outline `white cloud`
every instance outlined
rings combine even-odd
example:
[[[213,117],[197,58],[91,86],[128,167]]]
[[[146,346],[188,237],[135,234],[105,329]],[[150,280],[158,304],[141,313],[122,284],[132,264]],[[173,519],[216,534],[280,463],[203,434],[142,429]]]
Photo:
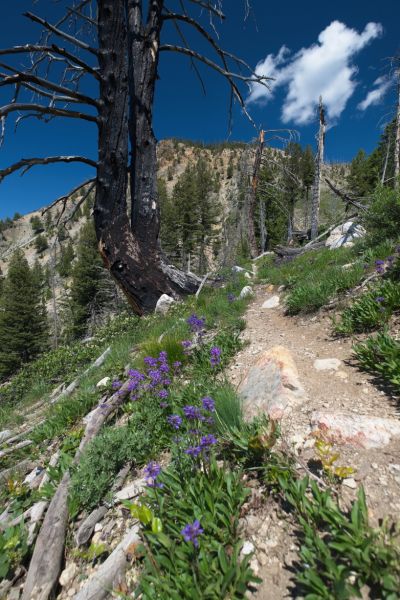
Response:
[[[382,33],[382,26],[378,23],[370,22],[360,34],[355,30],[338,21],[334,21],[318,35],[318,42],[291,55],[286,46],[282,47],[276,56],[271,54],[257,64],[256,70],[258,74],[275,78],[270,84],[270,91],[259,84],[253,84],[247,102],[265,103],[272,97],[275,89],[282,86],[287,91],[282,110],[282,120],[286,123],[293,122],[299,125],[306,124],[314,118],[319,96],[322,95],[328,117],[331,122],[337,119],[343,111],[357,84],[354,78],[358,70],[353,61],[354,56]]]
[[[381,76],[375,80],[373,85],[374,89],[370,90],[364,100],[360,102],[357,106],[358,109],[364,111],[370,106],[379,104],[392,84],[392,78],[388,76]]]

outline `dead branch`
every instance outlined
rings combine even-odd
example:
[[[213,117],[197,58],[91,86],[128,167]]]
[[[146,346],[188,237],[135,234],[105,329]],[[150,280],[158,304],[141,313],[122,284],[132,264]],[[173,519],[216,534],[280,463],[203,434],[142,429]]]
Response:
[[[36,158],[24,158],[10,166],[4,169],[0,170],[0,182],[9,175],[23,168],[22,176],[23,175],[34,166],[40,165],[44,165],[63,162],[63,163],[80,162],[92,166],[96,168],[98,163],[88,158],[80,156],[50,156],[52,157]]]
[[[29,19],[41,25],[46,29],[52,33],[66,40],[72,44],[97,56],[99,54],[98,50],[92,47],[88,44],[64,32],[40,17],[30,12],[27,12],[22,14]]]
[[[325,177],[326,182],[332,191],[344,201],[347,205],[346,210],[348,209],[348,205],[352,205],[359,210],[366,211],[367,207],[348,195],[348,194],[337,188],[329,179]]]
[[[209,2],[204,2],[200,0],[189,0],[190,2],[199,6],[203,9],[207,11],[211,14],[213,14],[223,20],[224,19],[226,18],[223,12]]]
[[[85,113],[48,106],[44,106],[39,104],[23,103],[11,103],[0,108],[0,117],[4,117],[13,112],[21,111],[22,112],[33,111],[31,114],[40,118],[43,115],[52,115],[58,117],[62,117],[80,119],[86,120],[98,124],[98,118],[94,116]]]

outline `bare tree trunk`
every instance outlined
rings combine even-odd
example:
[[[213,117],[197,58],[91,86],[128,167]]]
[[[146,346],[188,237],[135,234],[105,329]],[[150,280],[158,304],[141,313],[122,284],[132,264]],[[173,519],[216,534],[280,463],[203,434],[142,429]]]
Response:
[[[255,234],[254,217],[256,201],[257,189],[259,173],[261,164],[262,154],[264,146],[264,132],[262,129],[259,136],[259,143],[256,150],[251,185],[248,189],[246,201],[247,207],[247,219],[248,239],[251,257],[254,258],[259,255],[259,250]]]
[[[99,61],[101,78],[100,88],[102,101],[100,108],[99,131],[99,161],[98,165],[94,217],[99,248],[106,266],[125,294],[134,311],[139,315],[153,310],[160,296],[164,293],[177,297],[186,293],[194,293],[198,286],[197,278],[187,275],[164,263],[159,242],[160,210],[157,197],[156,158],[156,142],[152,127],[152,110],[159,52],[159,39],[163,0],[152,0],[149,10],[150,16],[146,26],[142,23],[141,4],[133,0],[127,0],[128,12],[128,23],[126,27],[124,0],[98,0]],[[132,210],[129,223],[126,198],[127,183],[128,141],[132,150],[132,158],[129,175]],[[126,50],[128,45],[129,62]]]
[[[400,67],[397,72],[398,84],[398,91],[397,104],[396,117],[395,136],[394,159],[394,186],[396,190],[399,190],[400,184]]]
[[[259,200],[259,205],[260,227],[260,235],[261,253],[265,252],[267,234],[265,222],[265,206],[264,201],[261,197]]]
[[[381,182],[382,186],[385,183],[386,177],[387,168],[390,154],[391,142],[391,136],[389,132],[389,134],[387,144],[387,148],[384,165],[381,178]]]
[[[320,192],[322,169],[324,154],[324,142],[326,125],[323,105],[321,95],[319,101],[319,124],[318,147],[316,158],[316,165],[313,189],[311,219],[311,240],[315,239],[318,234],[319,219],[320,199]]]

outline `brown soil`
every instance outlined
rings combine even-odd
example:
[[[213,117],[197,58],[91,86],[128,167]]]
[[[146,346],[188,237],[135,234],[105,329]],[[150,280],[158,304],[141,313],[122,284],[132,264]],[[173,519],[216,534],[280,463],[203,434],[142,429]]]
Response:
[[[255,286],[255,295],[245,314],[246,328],[242,334],[243,340],[247,343],[228,370],[228,377],[234,385],[239,385],[249,368],[262,353],[277,345],[284,346],[290,351],[298,368],[300,381],[306,392],[302,401],[282,422],[282,438],[284,443],[290,446],[299,457],[299,474],[304,476],[305,472],[301,465],[316,457],[310,432],[310,416],[314,410],[399,419],[399,399],[379,388],[373,377],[357,369],[352,357],[352,344],[354,340],[333,337],[329,313],[321,312],[315,316],[285,317],[283,305],[273,309],[261,309],[263,302],[274,293],[269,286]],[[244,531],[247,540],[252,541],[256,549],[255,559],[252,564],[263,582],[253,597],[259,600],[276,600],[293,597],[290,566],[296,559],[297,543],[292,520],[273,501],[264,499],[261,506],[250,507],[243,521]],[[397,522],[400,517],[400,439],[382,448],[366,449],[343,445],[339,446],[340,457],[337,464],[353,467],[356,471],[353,477],[358,485],[363,484],[366,492],[371,524],[376,525],[380,519],[388,516]],[[342,364],[338,371],[317,371],[313,365],[315,358],[336,358],[342,360]],[[356,496],[357,490],[342,485],[340,491],[341,504],[347,506]]]

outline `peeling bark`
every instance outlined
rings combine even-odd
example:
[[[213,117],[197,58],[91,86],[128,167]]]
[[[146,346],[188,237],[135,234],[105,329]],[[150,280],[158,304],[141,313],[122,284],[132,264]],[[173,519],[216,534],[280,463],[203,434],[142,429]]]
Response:
[[[320,200],[320,193],[323,161],[324,155],[324,149],[325,129],[326,129],[324,108],[322,101],[322,96],[319,99],[319,124],[318,147],[315,162],[316,166],[315,171],[315,175],[313,187],[311,219],[311,240],[314,240],[318,235]]]

